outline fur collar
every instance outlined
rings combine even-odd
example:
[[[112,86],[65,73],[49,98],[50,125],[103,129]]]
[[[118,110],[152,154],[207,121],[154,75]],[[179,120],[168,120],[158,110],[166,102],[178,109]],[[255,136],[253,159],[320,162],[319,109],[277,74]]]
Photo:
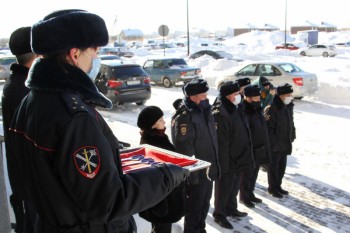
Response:
[[[84,102],[108,108],[112,107],[111,101],[98,91],[98,89],[85,72],[78,68],[69,64],[65,64],[62,66],[60,66],[55,62],[49,59],[43,59],[37,58],[30,69],[28,78],[25,84],[31,89],[43,91],[59,92],[64,93],[73,93],[79,95]]]
[[[263,110],[262,109],[261,107],[257,108],[254,108],[254,106],[252,104],[245,100],[243,100],[242,105],[242,107],[244,110],[248,115],[252,115]]]

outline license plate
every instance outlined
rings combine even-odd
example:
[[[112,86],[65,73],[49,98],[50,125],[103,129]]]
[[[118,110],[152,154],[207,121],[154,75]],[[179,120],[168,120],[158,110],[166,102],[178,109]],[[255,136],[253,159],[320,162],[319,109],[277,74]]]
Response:
[[[134,81],[127,81],[127,85],[136,85],[140,84],[140,81],[138,80]]]

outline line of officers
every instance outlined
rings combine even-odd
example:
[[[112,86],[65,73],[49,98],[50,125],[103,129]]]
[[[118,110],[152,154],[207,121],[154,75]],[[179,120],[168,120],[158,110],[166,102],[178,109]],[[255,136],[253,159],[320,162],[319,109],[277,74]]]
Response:
[[[189,198],[189,209],[185,217],[184,226],[184,232],[205,232],[205,220],[208,213],[213,189],[214,187],[214,207],[213,216],[215,222],[224,228],[233,229],[232,225],[226,217],[243,217],[248,214],[237,210],[237,201],[249,208],[254,208],[257,203],[261,204],[262,200],[254,195],[254,190],[260,168],[262,167],[267,171],[268,179],[268,187],[267,192],[275,198],[281,198],[289,193],[282,186],[282,180],[285,173],[287,162],[287,157],[292,151],[292,143],[295,138],[295,130],[293,117],[292,86],[286,83],[275,88],[265,77],[260,77],[253,82],[248,78],[242,78],[235,81],[228,81],[220,87],[218,96],[211,106],[207,97],[208,86],[207,82],[201,79],[194,80],[183,86],[184,98],[175,102],[176,112],[172,117],[171,130],[173,142],[177,152],[211,162],[211,166],[208,173],[202,170],[190,174],[187,190]]]

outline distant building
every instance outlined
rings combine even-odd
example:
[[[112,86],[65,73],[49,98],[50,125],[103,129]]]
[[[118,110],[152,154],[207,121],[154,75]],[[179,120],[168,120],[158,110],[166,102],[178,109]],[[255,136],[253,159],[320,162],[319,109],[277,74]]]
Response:
[[[333,32],[337,31],[337,28],[333,25],[323,22],[322,21],[320,25],[318,24],[312,23],[308,21],[307,21],[303,24],[295,26],[291,26],[291,34],[297,34],[298,30],[299,31],[316,30],[320,32]]]
[[[245,33],[250,32],[254,30],[258,30],[259,29],[255,26],[250,24],[246,24],[245,26],[238,28],[234,28],[234,36],[237,36]]]
[[[281,30],[277,27],[269,24],[264,24],[264,25],[260,27],[256,27],[256,26],[250,24],[246,24],[244,27],[238,28],[234,28],[233,31],[233,35],[236,36],[237,36],[244,33],[250,32],[255,30],[264,31],[272,31]]]
[[[337,27],[331,24],[325,22],[321,22],[321,25],[319,25],[318,30],[318,31],[323,32],[335,32],[337,31]]]
[[[142,42],[144,38],[144,35],[142,31],[138,29],[125,29],[121,31],[119,35],[120,40],[125,41],[140,41]]]

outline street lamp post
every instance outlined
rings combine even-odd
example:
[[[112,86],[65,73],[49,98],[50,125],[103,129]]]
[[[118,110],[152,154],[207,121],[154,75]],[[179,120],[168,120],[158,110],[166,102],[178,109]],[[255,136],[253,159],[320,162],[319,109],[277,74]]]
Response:
[[[287,43],[286,45],[287,37],[287,0],[285,2],[285,25],[284,40],[284,46],[286,50],[287,48]]]
[[[189,57],[190,51],[190,46],[189,31],[189,11],[188,4],[188,0],[186,0],[187,8],[187,54]]]

